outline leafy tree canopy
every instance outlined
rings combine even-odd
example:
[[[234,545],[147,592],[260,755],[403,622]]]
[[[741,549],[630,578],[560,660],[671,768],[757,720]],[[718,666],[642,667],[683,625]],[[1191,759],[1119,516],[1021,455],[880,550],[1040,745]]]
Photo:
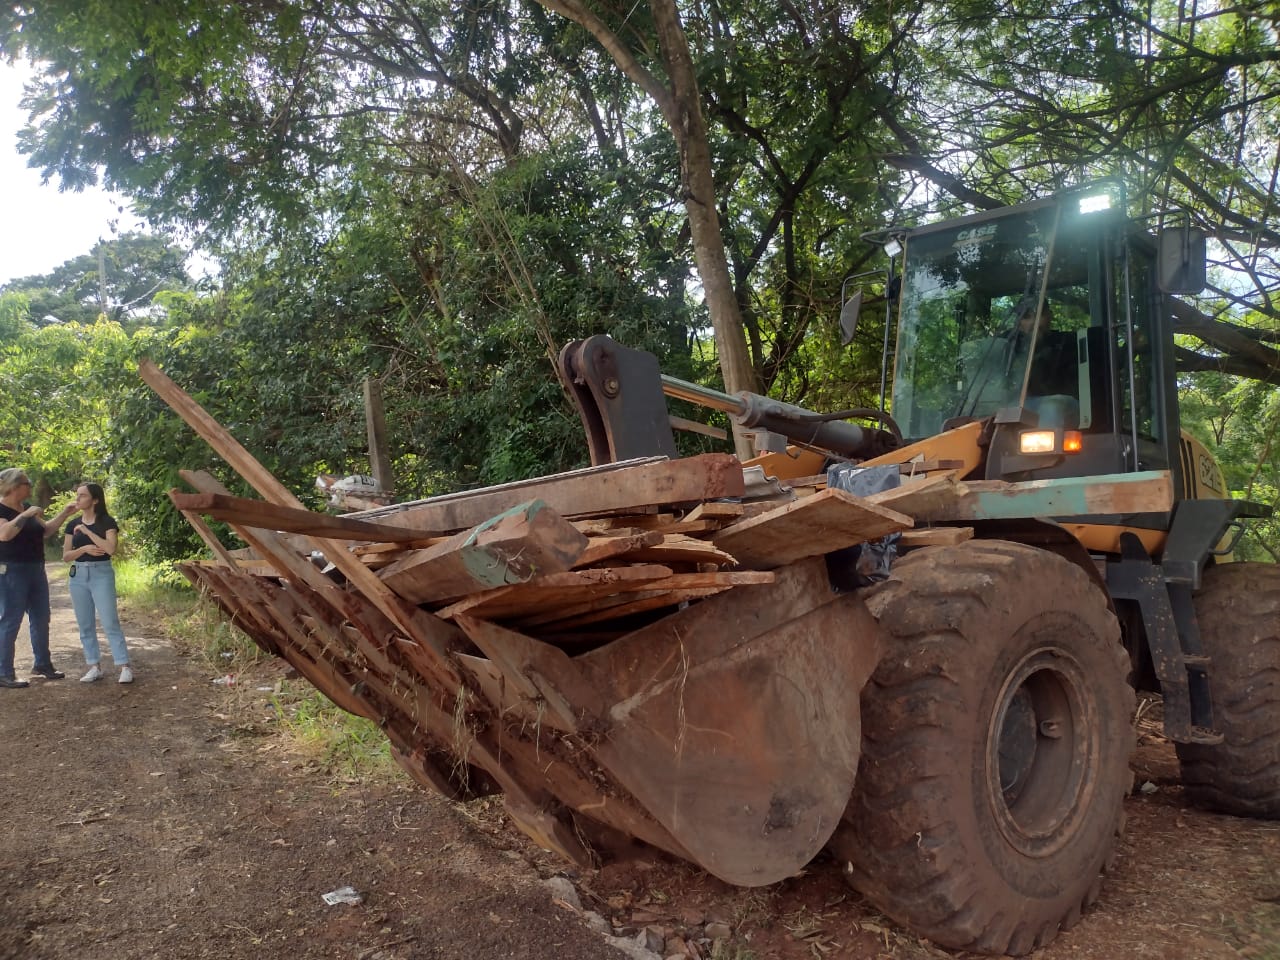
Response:
[[[572,0],[456,5],[437,0],[281,0],[265,6],[198,0],[140,5],[124,0],[44,0],[0,9],[3,51],[37,60],[44,72],[29,91],[23,147],[45,174],[73,187],[99,179],[130,196],[153,221],[203,230],[229,264],[222,297],[179,299],[181,317],[160,332],[165,357],[199,383],[216,360],[233,385],[210,389],[224,420],[250,419],[244,390],[276,424],[274,437],[299,472],[358,453],[348,405],[364,375],[383,379],[406,486],[419,490],[509,478],[574,460],[576,425],[555,383],[551,358],[564,341],[604,330],[659,353],[665,368],[712,381],[727,346],[708,283],[705,209],[712,205],[734,307],[741,318],[752,376],[772,393],[819,408],[871,405],[877,392],[884,318],[869,310],[851,352],[836,348],[837,297],[844,277],[877,264],[865,231],[1012,202],[1106,175],[1124,181],[1132,210],[1159,226],[1169,210],[1186,209],[1211,233],[1217,269],[1199,309],[1231,326],[1180,317],[1183,383],[1233,396],[1240,378],[1280,383],[1280,269],[1275,215],[1280,164],[1276,18],[1263,0],[1218,7],[1080,0],[1052,7],[1015,0],[689,4]],[[1259,466],[1268,448],[1263,433],[1234,447]],[[696,105],[705,123],[705,157],[687,135]]]
[[[16,279],[0,288],[0,292],[26,294],[28,320],[38,326],[60,323],[92,324],[98,317],[130,326],[162,309],[164,294],[191,288],[192,281],[184,266],[187,253],[160,237],[135,233],[129,233],[110,241],[102,241],[89,253],[69,260],[48,274]]]

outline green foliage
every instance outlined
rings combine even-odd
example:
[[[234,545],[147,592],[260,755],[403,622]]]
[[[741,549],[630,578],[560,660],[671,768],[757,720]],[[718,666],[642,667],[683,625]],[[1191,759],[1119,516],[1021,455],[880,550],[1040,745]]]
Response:
[[[157,222],[200,230],[228,265],[220,292],[193,292],[170,246],[152,238],[122,237],[105,248],[116,327],[92,325],[102,299],[93,253],[0,293],[0,386],[40,403],[0,410],[0,422],[22,456],[61,484],[86,473],[110,476],[114,506],[151,557],[177,558],[202,549],[165,497],[182,467],[209,469],[237,493],[249,492],[133,374],[133,361],[149,355],[292,490],[309,497],[316,473],[367,472],[360,383],[375,376],[383,387],[398,495],[419,496],[582,465],[582,430],[555,377],[555,354],[565,342],[600,332],[656,353],[666,373],[716,385],[716,351],[696,279],[679,167],[668,122],[582,29],[536,5],[455,5],[432,0],[228,5],[206,0],[141,5],[123,0],[51,0],[0,9],[4,50],[42,63],[22,144],[35,165],[70,188],[104,178]],[[821,410],[876,405],[885,325],[883,278],[864,279],[864,316],[851,349],[838,346],[838,299],[844,278],[882,262],[863,231],[1040,192],[1103,173],[1123,176],[1138,206],[1157,208],[1157,198],[1188,200],[1233,230],[1262,240],[1250,276],[1271,285],[1277,128],[1274,23],[1259,0],[1186,18],[1179,7],[1069,3],[1048,14],[1022,0],[968,0],[955,4],[746,3],[681,8],[709,128],[723,238],[758,375],[772,394]],[[1217,438],[1232,485],[1258,499],[1275,498],[1272,389],[1196,379],[1213,401],[1192,399],[1191,423],[1230,422]],[[662,73],[650,8],[591,7],[627,39],[641,69]],[[35,330],[46,315],[83,322]],[[1276,541],[1263,525],[1256,551]]]
[[[116,580],[122,607],[131,615],[158,626],[167,637],[217,677],[233,677],[226,689],[230,698],[238,698],[239,689],[234,681],[252,673],[254,666],[270,659],[251,640],[227,622],[215,605],[199,596],[169,565],[156,566],[136,559],[116,562]],[[339,777],[364,779],[388,775],[397,769],[390,756],[387,738],[376,724],[344,712],[305,682],[280,680],[270,700],[272,715],[296,748]]]
[[[297,748],[305,755],[309,755],[327,771],[345,780],[364,779],[379,775],[386,776],[399,770],[390,755],[390,743],[383,731],[374,722],[342,711],[320,693],[306,684],[295,690],[290,683],[271,699],[275,717]]]
[[[73,322],[88,326],[100,318],[119,323],[129,330],[161,314],[164,295],[170,291],[190,288],[191,281],[184,268],[185,252],[158,236],[130,233],[113,240],[102,242],[91,252],[68,261],[47,275],[16,279],[4,286],[4,292],[25,294],[28,299],[27,316],[35,326]]]
[[[1206,444],[1219,460],[1231,495],[1269,506],[1280,514],[1280,392],[1266,385],[1213,373],[1200,373],[1191,379],[1181,392],[1183,426]],[[1280,517],[1274,516],[1268,519],[1248,521],[1236,553],[1238,559],[1280,561]]]
[[[0,390],[10,400],[0,408],[0,433],[12,444],[12,459],[39,473],[56,490],[68,490],[81,479],[104,476],[108,468],[113,437],[111,395],[120,383],[127,355],[127,338],[117,323],[97,322],[87,326],[71,324],[38,328],[24,322],[13,337],[0,343]],[[22,303],[21,295],[1,294],[0,303]]]

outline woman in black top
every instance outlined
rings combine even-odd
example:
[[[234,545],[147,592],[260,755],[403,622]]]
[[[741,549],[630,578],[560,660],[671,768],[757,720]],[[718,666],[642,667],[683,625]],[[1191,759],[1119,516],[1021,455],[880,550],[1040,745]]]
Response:
[[[81,515],[67,524],[64,539],[63,559],[72,562],[69,590],[89,671],[81,678],[82,682],[93,682],[105,676],[100,664],[100,650],[95,620],[100,622],[109,642],[112,658],[119,671],[118,683],[131,683],[134,678],[124,634],[118,616],[114,571],[111,562],[118,544],[118,526],[107,510],[103,488],[94,482],[78,486],[75,504]]]
[[[53,667],[49,646],[50,601],[48,579],[45,571],[44,540],[56,533],[62,522],[76,509],[70,504],[53,518],[46,520],[41,507],[25,502],[31,491],[31,483],[25,471],[13,467],[0,472],[0,688],[25,688],[29,684],[16,678],[14,666],[16,640],[23,617],[28,616],[35,673],[48,679],[60,679],[65,675]]]

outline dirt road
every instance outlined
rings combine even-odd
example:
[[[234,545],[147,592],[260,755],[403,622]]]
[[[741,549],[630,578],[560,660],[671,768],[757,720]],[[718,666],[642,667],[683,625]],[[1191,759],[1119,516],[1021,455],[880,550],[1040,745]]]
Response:
[[[78,683],[82,660],[61,570],[50,566],[56,596],[52,649],[68,679],[0,692],[0,960],[203,958],[406,960],[421,958],[593,960],[624,956],[545,882],[565,869],[504,824],[496,806],[447,804],[402,780],[374,787],[338,784],[295,753],[260,720],[269,706],[270,678],[242,677],[236,697],[140,623],[126,625],[139,679],[131,686]],[[1255,823],[1193,811],[1182,800],[1171,750],[1146,720],[1136,782],[1148,785],[1128,802],[1129,826],[1116,870],[1097,909],[1038,956],[1044,960],[1280,960],[1280,824]],[[584,909],[607,916],[613,934],[646,941],[657,954],[757,960],[953,957],[897,929],[844,886],[837,863],[818,861],[801,877],[760,890],[734,890],[683,864],[641,858],[574,878]],[[344,886],[356,888],[361,904],[326,906],[320,895]],[[19,673],[31,664],[25,633],[19,639]]]
[[[52,649],[66,680],[35,680],[27,690],[0,690],[0,831],[0,959],[9,960],[268,958],[534,958],[584,960],[618,956],[573,913],[557,905],[523,852],[485,835],[484,823],[404,782],[371,789],[348,787],[336,795],[330,781],[287,754],[278,738],[256,736],[226,710],[225,689],[138,623],[125,625],[138,679],[126,687],[109,678],[92,684],[79,683],[83,662],[62,570],[50,566],[55,605]],[[320,895],[348,885],[364,898],[359,905],[326,906]],[[31,664],[25,631],[19,638],[18,673]]]

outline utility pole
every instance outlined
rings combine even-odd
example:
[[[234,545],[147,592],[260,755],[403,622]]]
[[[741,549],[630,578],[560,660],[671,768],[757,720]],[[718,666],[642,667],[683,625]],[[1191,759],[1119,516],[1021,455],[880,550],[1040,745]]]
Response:
[[[105,243],[100,240],[97,247],[98,267],[98,281],[100,316],[106,318],[108,314],[108,306],[105,271],[106,267],[105,260]]]

